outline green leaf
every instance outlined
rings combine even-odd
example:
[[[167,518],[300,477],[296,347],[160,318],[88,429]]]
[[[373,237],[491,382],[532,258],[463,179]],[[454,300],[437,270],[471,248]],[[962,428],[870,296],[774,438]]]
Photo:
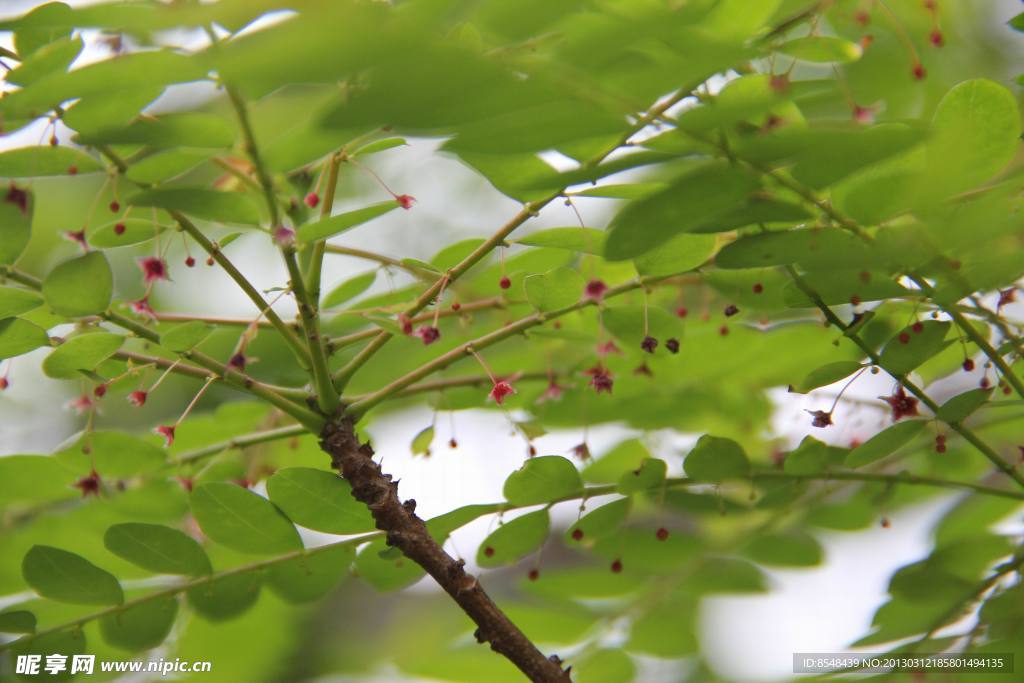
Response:
[[[608,452],[596,458],[585,467],[582,473],[584,480],[590,483],[603,484],[610,484],[617,483],[620,477],[625,473],[639,468],[645,460],[652,457],[645,445],[638,439],[629,439],[618,444]]]
[[[103,617],[99,623],[100,631],[104,640],[114,647],[132,652],[138,652],[151,649],[160,645],[168,637],[176,619],[178,608],[178,596],[171,595],[153,599]]]
[[[800,60],[814,62],[837,63],[846,63],[856,61],[861,57],[863,51],[859,45],[850,41],[838,37],[814,35],[795,39],[787,42],[778,47],[778,51]]]
[[[355,567],[356,575],[366,581],[378,591],[388,591],[399,590],[413,584],[424,576],[425,572],[419,565],[399,553],[393,556],[387,551],[391,550],[385,543],[385,539],[378,539],[364,546],[356,557]]]
[[[911,420],[899,422],[880,432],[864,443],[853,449],[847,457],[845,463],[847,467],[856,468],[872,463],[891,454],[911,440],[924,429],[928,421],[924,420]]]
[[[163,91],[163,86],[147,84],[132,88],[106,93],[100,93],[85,96],[67,110],[62,118],[69,127],[81,133],[90,133],[103,131],[113,127],[127,125],[141,113],[142,109],[155,100]]]
[[[805,394],[815,389],[832,384],[851,375],[862,367],[860,363],[855,361],[837,361],[819,367],[807,374],[801,382],[789,386],[789,392]]]
[[[160,344],[170,351],[179,352],[189,351],[208,337],[214,331],[211,326],[199,320],[194,320],[175,325],[160,335]]]
[[[214,541],[239,552],[258,554],[277,554],[301,549],[302,543],[297,531],[289,519],[271,502],[251,491],[234,484],[215,482],[198,486],[191,495],[191,505],[192,511],[203,532]]]
[[[85,45],[80,35],[53,42],[43,47],[23,61],[20,65],[9,72],[6,77],[7,81],[24,87],[52,73],[63,71],[78,57]]]
[[[151,472],[166,465],[166,452],[149,441],[144,441],[124,432],[106,431],[86,432],[71,446],[53,455],[64,467],[83,476],[88,475],[93,466],[106,477],[131,477],[147,472]]]
[[[295,523],[313,530],[337,534],[354,534],[375,529],[374,521],[367,508],[353,497],[350,484],[335,473],[324,470],[300,467],[279,469],[267,482],[267,490],[271,501],[276,505]]]
[[[351,152],[351,156],[367,155],[384,151],[397,147],[404,146],[408,144],[404,138],[398,137],[392,137],[371,142],[361,146]]]
[[[946,345],[944,340],[950,328],[950,323],[931,320],[926,320],[903,329],[885,345],[880,354],[880,364],[886,371],[896,375],[907,374],[941,351]],[[913,326],[917,326],[920,331],[914,332]]]
[[[757,189],[757,180],[751,175],[735,168],[720,164],[709,164],[688,173],[674,181],[666,190],[629,204],[613,219],[605,245],[605,257],[611,260],[622,260],[639,256],[666,242],[679,233],[692,231],[732,209]]]
[[[154,117],[140,117],[125,127],[86,132],[79,135],[76,141],[84,145],[140,145],[156,148],[173,148],[183,146],[194,148],[225,148],[233,146],[236,134],[234,127],[226,120],[216,115],[194,112],[188,112]]]
[[[827,469],[830,463],[830,447],[808,435],[801,442],[797,449],[789,453],[784,460],[783,467],[785,473],[793,475],[811,475],[820,473]]]
[[[454,531],[485,515],[499,512],[502,507],[498,504],[474,504],[460,507],[426,521],[427,528],[433,538],[439,543],[443,543],[450,535]]]
[[[479,547],[476,560],[479,566],[485,568],[493,568],[513,563],[537,550],[544,542],[548,536],[550,521],[547,509],[542,509],[521,516],[505,523],[485,538]]]
[[[344,281],[334,288],[330,292],[324,299],[322,304],[323,308],[330,308],[342,305],[347,302],[365,292],[375,283],[377,275],[377,271],[375,270],[356,276]]]
[[[93,370],[117,351],[125,341],[123,336],[105,332],[93,332],[72,337],[56,348],[43,360],[42,369],[47,376],[60,379],[75,378],[80,370]]]
[[[672,238],[660,246],[634,259],[637,271],[640,275],[654,277],[672,275],[693,270],[704,264],[714,253],[717,242],[715,235],[693,234],[683,233]]]
[[[668,597],[657,605],[654,605],[631,624],[629,640],[624,647],[630,652],[646,654],[668,659],[678,658],[696,653],[699,647],[696,635],[697,628],[693,624],[696,606],[689,600]]]
[[[295,558],[274,565],[267,570],[266,580],[269,588],[286,601],[294,603],[305,603],[321,599],[325,596],[348,576],[350,567],[355,557],[353,545],[338,545],[323,550],[317,549]]]
[[[52,176],[67,176],[72,169],[78,174],[97,172],[103,170],[102,165],[93,158],[78,150],[70,147],[45,145],[46,146],[26,147],[0,152],[0,177],[11,178],[30,178]]]
[[[34,544],[22,560],[22,574],[26,582],[41,596],[60,602],[76,604],[114,605],[123,603],[123,593],[117,578],[77,554],[49,546]]]
[[[146,190],[126,198],[128,204],[135,207],[151,207],[168,210],[176,210],[194,217],[207,220],[248,225],[257,225],[260,221],[260,212],[258,206],[248,196],[235,192],[224,192],[202,188],[175,187],[171,188]]]
[[[97,225],[87,232],[87,240],[90,245],[97,248],[110,248],[128,246],[142,243],[151,240],[166,230],[167,226],[156,224],[151,219],[123,218],[106,223]]]
[[[113,292],[113,274],[105,254],[97,250],[63,262],[50,271],[43,282],[42,291],[47,303],[55,313],[70,317],[78,317],[103,313],[109,306]]]
[[[301,243],[308,243],[330,238],[347,231],[393,210],[400,206],[396,200],[389,200],[355,210],[339,214],[300,226],[297,231],[297,240]]]
[[[603,231],[590,228],[574,227],[557,227],[537,231],[514,241],[514,243],[530,246],[563,249],[596,255],[600,255],[604,249],[605,235]]]
[[[870,248],[857,238],[843,230],[831,228],[812,228],[780,231],[746,235],[722,248],[717,255],[715,261],[720,268],[732,269],[745,268],[758,268],[782,265],[799,264],[809,268],[822,268],[829,269],[847,267],[862,271],[873,259]]]
[[[571,306],[579,301],[585,284],[582,275],[574,268],[562,267],[540,274],[527,276],[524,280],[524,287],[527,299],[538,311],[548,312]]]
[[[413,455],[430,455],[430,447],[433,442],[435,434],[434,426],[430,425],[416,434],[413,439],[410,446]]]
[[[131,165],[126,173],[126,177],[133,182],[140,184],[156,184],[170,180],[180,176],[211,158],[212,151],[206,150],[182,149],[172,149],[151,155]]]
[[[576,523],[569,527],[565,535],[566,543],[570,545],[604,537],[613,534],[618,530],[628,517],[632,507],[632,500],[629,496],[601,506],[582,516]],[[583,534],[578,541],[575,537],[579,532]]]
[[[5,201],[0,202],[0,265],[14,264],[28,245],[31,235],[31,227],[35,204],[34,193],[25,188],[17,188],[11,184],[5,195]],[[25,207],[21,208],[21,201],[24,201]]]
[[[823,561],[824,557],[823,549],[814,537],[808,534],[800,532],[790,532],[788,533],[778,533],[760,534],[753,538],[744,550],[745,554],[755,561],[763,564],[786,567],[809,567],[818,565]]]
[[[258,599],[263,579],[262,573],[255,571],[248,571],[213,579],[189,590],[187,594],[188,603],[198,614],[209,620],[217,622],[235,618],[251,608]]]
[[[733,440],[704,434],[686,457],[683,464],[687,476],[699,481],[721,481],[727,479],[745,477],[749,472],[750,467],[748,459],[741,446]]]
[[[12,358],[29,352],[41,347],[49,345],[50,341],[46,331],[35,325],[19,318],[0,319],[0,359]]]
[[[982,389],[978,388],[959,394],[947,400],[939,409],[936,415],[939,420],[947,423],[963,421],[987,402],[992,394],[992,389]]]
[[[1016,154],[1020,145],[1021,123],[1016,99],[1012,93],[1002,85],[986,79],[974,79],[957,84],[943,98],[936,109],[932,126],[933,134],[927,145],[927,167],[929,171],[929,194],[944,196],[969,189],[989,179],[1006,166]]]
[[[1016,15],[1010,19],[1007,23],[1010,27],[1017,31],[1024,32],[1024,12]]]
[[[36,618],[33,613],[25,610],[13,610],[9,611],[0,612],[0,633],[33,633],[36,629]]]
[[[618,483],[617,488],[618,493],[628,495],[636,492],[649,491],[659,486],[664,482],[667,471],[667,464],[664,460],[653,458],[645,459],[638,469],[623,474]]]
[[[640,199],[665,189],[665,183],[631,183],[629,184],[609,184],[590,188],[580,191],[570,193],[571,196],[625,199]]]
[[[635,680],[636,666],[628,655],[617,649],[600,649],[587,657],[578,661],[573,668],[573,679],[579,683],[621,683]]]
[[[13,643],[12,652],[13,656],[28,655],[42,656],[41,671],[46,671],[42,668],[48,655],[58,654],[66,658],[70,662],[73,656],[85,653],[86,638],[83,629],[70,629],[42,635],[23,644],[18,642]],[[72,680],[68,669],[52,675],[46,675],[46,680]]]
[[[551,502],[577,493],[581,490],[582,482],[578,471],[571,461],[560,456],[539,456],[527,460],[522,467],[510,474],[503,487],[503,494],[508,502],[514,505],[526,505]]]
[[[141,523],[121,523],[109,527],[104,536],[104,545],[112,553],[140,567],[159,574],[176,574],[196,576],[209,574],[213,571],[210,562],[204,550],[193,538],[177,529],[157,524]]]

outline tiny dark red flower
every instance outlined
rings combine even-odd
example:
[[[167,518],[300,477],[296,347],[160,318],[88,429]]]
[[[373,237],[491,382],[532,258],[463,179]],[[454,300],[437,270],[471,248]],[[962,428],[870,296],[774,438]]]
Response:
[[[186,492],[191,493],[193,489],[193,485],[194,483],[192,478],[179,476],[177,479],[179,483]]]
[[[109,205],[109,209],[112,213],[116,213],[120,211],[120,204],[117,200],[113,200]]]
[[[0,378],[0,391],[4,391],[10,387],[10,380],[5,376]]]
[[[611,563],[610,569],[614,573],[621,573],[623,566],[621,560],[617,559]]]
[[[972,372],[975,368],[975,363],[973,359],[968,358],[963,361],[962,365],[962,369],[966,372]]]
[[[910,340],[910,335],[906,332],[901,332],[898,336],[898,340],[900,344],[908,344]]]
[[[676,315],[681,318],[687,317],[688,313],[688,308],[680,306],[676,310]]]
[[[498,381],[494,383],[492,388],[488,395],[492,399],[499,405],[502,405],[506,397],[515,393],[514,389],[510,383],[506,381]]]
[[[125,399],[137,407],[141,407],[145,405],[148,395],[146,391],[142,390],[136,390],[129,393]]]
[[[102,383],[95,386],[93,390],[93,394],[98,398],[102,398],[106,394],[108,387],[107,383]]]
[[[658,340],[650,335],[648,335],[643,338],[640,345],[643,350],[648,353],[653,354],[658,345]]]
[[[584,532],[581,529],[577,528],[572,531],[571,537],[573,540],[578,542],[582,540],[584,536]]]
[[[398,315],[398,322],[402,330],[403,334],[410,335],[413,333],[413,324],[411,320],[408,316],[403,313]]]
[[[315,208],[319,204],[320,200],[319,195],[315,192],[309,192],[304,198],[305,204],[311,208]]]
[[[602,392],[612,393],[613,383],[612,375],[608,369],[599,364],[587,370],[585,373],[591,376],[589,384],[593,387],[598,394]]]
[[[295,231],[285,226],[278,226],[273,230],[272,237],[274,243],[280,247],[289,247],[295,244]]]
[[[236,369],[241,372],[244,371],[247,363],[247,358],[243,353],[239,352],[232,355],[228,362],[228,366]]]
[[[154,433],[163,437],[165,442],[164,446],[168,447],[173,444],[175,436],[176,425],[160,425],[153,429]]]
[[[451,310],[455,312],[457,312],[462,309],[461,308],[461,304],[460,303],[456,301],[451,304]]]
[[[458,447],[458,443],[456,439],[454,437],[449,440],[448,444],[451,449],[455,449]]]
[[[94,496],[98,497],[101,489],[101,478],[94,468],[88,476],[81,478],[72,485],[82,491],[82,497]]]
[[[603,357],[611,354],[622,355],[622,351],[617,346],[613,340],[609,340],[596,346],[596,352],[599,357]]]
[[[769,84],[771,89],[776,93],[780,94],[784,94],[790,89],[790,80],[788,76],[784,74],[770,75]]]
[[[895,392],[890,397],[879,397],[887,403],[888,403],[892,410],[893,420],[897,421],[902,418],[919,415],[918,408],[919,400],[906,394],[902,386],[898,386]]]
[[[139,260],[139,266],[144,275],[144,282],[147,284],[160,280],[168,280],[168,273],[166,261],[162,258],[153,256],[144,258]]]
[[[656,532],[656,538],[660,541],[664,541],[668,539],[669,535],[669,531],[663,527],[659,527]]]
[[[550,380],[546,389],[537,400],[539,402],[543,402],[560,399],[564,392],[563,388],[554,380]]]
[[[673,354],[677,354],[680,349],[680,342],[674,338],[670,338],[665,341],[665,346],[668,351]]]
[[[188,256],[185,260],[185,265],[190,268],[194,267],[196,262],[194,258],[192,256]]]
[[[924,79],[928,73],[925,68],[919,61],[913,65],[912,70],[912,75],[914,79],[919,81]]]
[[[408,210],[412,208],[413,204],[417,201],[415,197],[405,194],[401,194],[403,195],[398,195],[394,198],[403,209]]]
[[[429,345],[437,341],[441,336],[440,331],[437,327],[429,326],[422,326],[417,330],[415,334],[420,337],[425,345]]]
[[[78,173],[78,169],[76,165],[72,165],[67,168],[67,174],[70,175],[75,175]]]
[[[647,364],[645,362],[633,369],[633,375],[641,375],[649,377],[653,377],[653,373]]]
[[[608,286],[601,280],[597,279],[593,279],[586,283],[584,294],[584,298],[597,302],[602,301],[604,296],[608,289]]]
[[[943,453],[947,451],[946,442],[946,436],[941,434],[940,434],[935,437],[935,451],[939,453]]]
[[[1012,287],[1007,289],[999,291],[999,297],[997,305],[997,308],[1001,308],[1006,305],[1013,303],[1015,301],[1016,293],[1016,288]]]
[[[862,9],[855,12],[854,17],[855,22],[859,25],[864,26],[870,23],[871,17],[870,12]]]
[[[484,555],[487,557],[492,557],[495,553],[494,547],[488,546],[484,548]]]
[[[732,303],[725,308],[723,312],[726,317],[732,317],[740,312],[737,306]]]
[[[588,444],[585,441],[572,447],[571,451],[573,455],[582,461],[590,460],[591,454]]]
[[[22,213],[26,213],[28,208],[29,198],[29,194],[27,190],[22,189],[11,183],[5,196],[5,201],[13,204],[18,207]]]
[[[915,333],[920,333],[924,331],[923,322],[917,321],[911,326],[911,330]]]
[[[215,259],[211,256],[206,259],[206,265],[212,267],[215,263]]]
[[[820,428],[825,428],[833,424],[832,417],[832,413],[820,410],[813,411],[806,411],[812,415],[812,426]]]
[[[119,235],[123,235],[126,231],[126,226],[124,222],[119,222],[115,224],[113,229],[115,234]]]
[[[929,39],[933,46],[938,47],[943,47],[944,43],[944,36],[941,30],[937,29],[933,29],[929,35]]]
[[[511,286],[511,282],[510,277],[504,276],[499,280],[499,285],[501,289],[509,289]]]
[[[531,569],[528,574],[528,578],[530,581],[534,581],[538,580],[539,576],[539,570],[535,569]]]
[[[752,286],[752,290],[754,294],[760,294],[764,292],[764,288],[762,283],[758,282]]]

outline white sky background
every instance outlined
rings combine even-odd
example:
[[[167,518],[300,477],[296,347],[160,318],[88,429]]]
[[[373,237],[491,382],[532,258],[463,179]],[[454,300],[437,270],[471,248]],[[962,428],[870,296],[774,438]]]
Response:
[[[726,678],[754,683],[790,678],[793,652],[838,652],[868,631],[872,614],[885,598],[888,578],[896,568],[925,556],[930,546],[928,530],[954,498],[946,497],[891,516],[891,528],[852,533],[826,533],[819,536],[827,552],[824,565],[809,570],[769,571],[773,586],[771,593],[753,597],[720,597],[706,600],[701,613],[701,641],[711,666]],[[431,459],[413,458],[408,447],[414,435],[432,420],[427,408],[379,418],[369,429],[387,470],[400,480],[402,496],[416,498],[420,515],[429,517],[465,504],[499,501],[504,478],[523,463],[526,448],[502,414],[484,411],[461,412],[455,416],[458,450],[448,449],[449,419],[440,415]],[[432,153],[437,143],[414,140],[411,146],[374,155],[371,165],[396,192],[412,194],[419,200],[412,211],[393,212],[375,221],[373,228],[346,233],[344,244],[401,256],[428,257],[441,245],[456,238],[489,234],[519,209],[519,204],[496,193],[484,180],[455,160]],[[0,395],[0,455],[23,452],[46,452],[80,427],[67,412],[55,419],[53,407],[71,398],[72,385],[44,377],[38,367],[45,351],[39,351],[17,360],[10,390]],[[882,412],[864,408],[846,416],[842,405],[837,412],[837,425],[827,430],[812,430],[805,408],[827,408],[839,387],[834,385],[806,397],[778,391],[773,429],[795,443],[806,434],[843,445],[878,430],[884,418]],[[237,316],[253,314],[251,303],[219,269],[197,268],[173,284],[174,304],[184,311]],[[256,234],[237,242],[235,259],[259,289],[278,286],[288,278],[273,246]],[[455,534],[454,546],[471,565],[475,550],[494,522],[485,518]],[[328,256],[324,289],[373,266],[347,257]],[[865,373],[849,392],[850,397],[870,400],[893,389],[890,379]],[[581,439],[579,432],[553,433],[535,441],[540,454],[564,454]],[[588,439],[593,453],[600,453],[631,432],[613,425],[590,428]],[[612,205],[606,200],[580,198],[575,200],[588,225],[603,226]],[[555,201],[531,224],[532,228],[576,224],[570,209]],[[678,471],[690,438],[657,438],[670,446],[656,453]],[[646,661],[642,680],[649,683],[677,680],[673,668]],[[38,143],[41,126],[0,142],[2,148]],[[977,385],[977,378],[961,377],[940,389],[947,396]],[[0,14],[15,14],[38,2],[0,2]],[[575,518],[575,504],[555,508],[566,524]],[[1004,0],[1009,17],[1020,4]],[[182,260],[172,251],[168,258],[173,267]],[[84,58],[104,56],[103,50],[92,50]],[[437,590],[425,580],[416,590]],[[455,211],[450,203],[452,197],[460,198]],[[171,97],[198,95],[192,90]]]

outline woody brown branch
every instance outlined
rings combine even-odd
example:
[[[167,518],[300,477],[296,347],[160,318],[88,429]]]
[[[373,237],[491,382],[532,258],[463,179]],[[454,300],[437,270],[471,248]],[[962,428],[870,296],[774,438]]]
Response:
[[[492,650],[506,657],[532,681],[548,683],[564,683],[572,680],[557,656],[546,657],[500,609],[484,590],[476,578],[464,570],[464,561],[452,558],[431,535],[422,519],[415,514],[415,500],[401,501],[397,494],[398,484],[373,461],[373,451],[368,443],[359,443],[351,417],[343,416],[329,421],[321,434],[321,448],[332,457],[332,467],[338,470],[351,485],[353,497],[366,505],[375,519],[377,528],[386,532],[386,544],[398,548],[407,557],[422,567],[456,602],[478,627],[475,633],[478,642],[488,642]]]

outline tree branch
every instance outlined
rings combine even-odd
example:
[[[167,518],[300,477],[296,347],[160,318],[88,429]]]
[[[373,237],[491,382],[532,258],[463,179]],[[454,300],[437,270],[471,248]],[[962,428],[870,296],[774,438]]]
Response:
[[[404,555],[422,567],[454,600],[477,625],[475,636],[478,642],[490,644],[491,648],[511,661],[532,681],[548,683],[565,682],[572,680],[557,656],[546,657],[500,609],[487,594],[475,577],[464,571],[464,561],[453,559],[430,534],[425,524],[415,513],[415,500],[401,501],[397,494],[398,485],[372,460],[373,452],[368,444],[360,444],[355,432],[352,417],[344,416],[327,423],[321,435],[321,448],[332,457],[332,464],[352,486],[352,496],[369,507],[379,529],[385,531],[388,545],[399,548]]]

